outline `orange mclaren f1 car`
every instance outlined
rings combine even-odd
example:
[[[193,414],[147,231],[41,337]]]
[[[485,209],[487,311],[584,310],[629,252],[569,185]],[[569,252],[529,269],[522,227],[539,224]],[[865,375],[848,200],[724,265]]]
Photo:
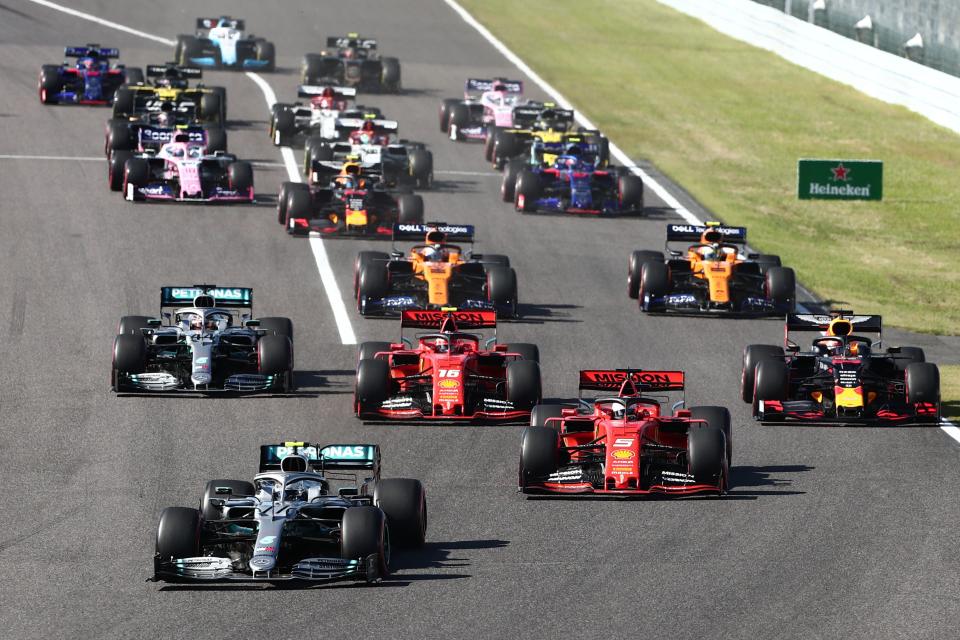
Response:
[[[674,403],[672,415],[664,411],[665,392],[684,390],[684,374],[680,371],[620,370],[585,370],[580,372],[580,391],[591,390],[609,393],[588,402],[580,399],[580,406],[537,405],[531,415],[531,425],[522,434],[518,489],[523,493],[606,494],[619,496],[721,494],[728,489],[732,446],[730,414],[725,407],[705,406],[682,409],[683,402]]]

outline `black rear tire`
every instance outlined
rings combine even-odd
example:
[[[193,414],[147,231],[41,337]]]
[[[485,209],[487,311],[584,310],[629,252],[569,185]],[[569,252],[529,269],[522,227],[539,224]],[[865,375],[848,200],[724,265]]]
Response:
[[[287,233],[291,234],[295,233],[295,229],[291,227],[291,221],[295,219],[303,219],[310,220],[314,214],[313,207],[313,199],[309,189],[292,189],[288,191],[286,213],[284,224]]]
[[[402,224],[419,224],[423,222],[424,218],[424,205],[422,197],[416,194],[401,194],[398,199],[398,222]]]
[[[375,262],[368,262],[361,270],[359,274],[358,285],[358,304],[364,297],[368,300],[373,299],[381,299],[389,292],[390,286],[390,280],[389,271],[386,263],[377,261]],[[357,310],[364,311],[362,307]]]
[[[124,335],[128,334],[133,335],[142,336],[142,329],[149,328],[149,321],[151,318],[147,316],[122,316],[118,324],[117,335]]]
[[[528,360],[519,360],[507,363],[506,372],[506,382],[505,387],[507,400],[513,403],[515,409],[522,410],[529,410],[541,401],[542,393],[541,376],[539,363]]]
[[[426,539],[427,523],[427,505],[424,487],[420,481],[415,479],[392,478],[383,480],[376,484],[373,503],[385,513],[390,531],[391,540],[396,546],[413,547],[421,547]]]
[[[222,519],[222,509],[210,503],[212,499],[223,499],[254,496],[255,490],[252,483],[245,481],[222,479],[211,480],[206,484],[201,502],[200,510],[204,521],[210,522]],[[230,488],[230,493],[218,493],[216,488]]]
[[[425,149],[415,149],[410,153],[409,162],[409,171],[418,189],[429,189],[433,183],[433,157],[431,152]]]
[[[218,126],[216,127],[211,127],[206,130],[207,142],[207,152],[212,154],[217,151],[227,152],[227,135],[226,130]]]
[[[294,337],[294,327],[291,319],[284,317],[265,317],[259,319],[260,324],[258,329],[280,336],[285,336],[292,341]]]
[[[558,418],[562,417],[562,411],[569,407],[565,405],[553,404],[539,404],[534,406],[531,412],[530,423],[530,427],[547,427],[547,423],[548,419]],[[551,429],[559,429],[559,423],[552,423]]]
[[[257,43],[255,49],[257,60],[262,61],[266,61],[269,63],[260,69],[266,72],[271,72],[275,70],[275,66],[276,56],[274,43],[263,40],[258,42]]]
[[[41,69],[39,81],[40,93],[40,100],[42,104],[57,104],[57,94],[62,90],[62,82],[60,76],[60,67],[57,65],[43,65]]]
[[[743,351],[741,382],[741,399],[746,403],[752,403],[754,395],[754,385],[756,369],[759,362],[769,359],[783,362],[784,352],[783,348],[775,345],[748,345]]]
[[[364,359],[358,363],[356,379],[355,396],[355,405],[359,414],[379,409],[382,403],[389,398],[391,386],[390,381],[390,369],[387,361],[380,359]]]
[[[540,362],[539,348],[536,344],[528,343],[508,343],[506,346],[508,352],[518,353],[522,355],[522,359],[527,361]]]
[[[899,353],[895,355],[894,363],[895,367],[898,371],[905,371],[908,365],[915,362],[920,363],[926,362],[924,349],[917,347],[900,347]]]
[[[359,345],[357,352],[358,358],[358,362],[364,360],[374,359],[377,353],[387,352],[391,351],[391,343],[382,341],[365,341]]]
[[[632,299],[638,299],[639,293],[642,267],[645,262],[663,262],[664,258],[663,253],[658,251],[642,250],[634,250],[631,254],[628,263],[628,296]]]
[[[133,113],[134,105],[134,93],[130,88],[122,86],[114,93],[114,101],[112,111],[114,119],[123,118]]]

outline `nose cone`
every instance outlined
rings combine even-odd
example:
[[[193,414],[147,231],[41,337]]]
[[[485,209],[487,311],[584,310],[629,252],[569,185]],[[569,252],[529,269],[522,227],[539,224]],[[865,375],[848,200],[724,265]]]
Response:
[[[261,572],[273,570],[276,564],[276,561],[274,557],[267,555],[256,555],[249,561],[249,565],[252,572]]]

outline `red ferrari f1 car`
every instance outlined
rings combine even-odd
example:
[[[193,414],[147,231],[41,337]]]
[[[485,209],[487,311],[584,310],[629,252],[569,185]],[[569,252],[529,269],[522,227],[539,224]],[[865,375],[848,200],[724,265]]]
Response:
[[[526,343],[498,344],[495,335],[484,342],[479,334],[463,332],[468,329],[496,329],[496,311],[459,311],[447,310],[405,310],[401,316],[401,338],[399,343],[365,342],[359,346],[354,404],[357,417],[371,419],[402,420],[426,419],[448,421],[514,421],[527,419],[533,406],[541,400],[541,383],[538,347]],[[415,342],[403,337],[403,328],[417,328],[434,330],[417,336]]]
[[[636,369],[586,370],[580,372],[580,389],[612,393],[587,402],[581,399],[580,406],[538,405],[532,411],[531,424],[522,435],[519,471],[519,491],[526,494],[608,494],[617,496],[723,494],[728,490],[732,445],[730,413],[725,407],[705,406],[682,409],[683,401],[673,403],[673,416],[663,412],[662,402],[670,399],[664,393],[684,390],[684,373],[680,371],[647,371]]]

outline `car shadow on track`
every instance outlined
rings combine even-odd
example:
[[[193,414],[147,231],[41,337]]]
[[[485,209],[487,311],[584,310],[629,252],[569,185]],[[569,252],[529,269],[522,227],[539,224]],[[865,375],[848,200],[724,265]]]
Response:
[[[437,179],[435,178],[430,189],[426,191],[418,191],[420,195],[431,193],[455,193],[459,194],[480,193],[487,190],[481,188],[476,180]]]
[[[352,370],[295,370],[295,377],[296,385],[298,390],[306,389],[318,395],[347,394],[353,394],[353,381],[356,371]]]
[[[520,318],[509,321],[510,323],[523,324],[568,323],[582,323],[583,320],[572,318],[568,310],[581,309],[581,305],[564,304],[521,303],[518,305]]]
[[[806,465],[771,465],[769,466],[733,466],[730,471],[730,480],[731,490],[728,495],[732,497],[752,498],[771,495],[804,495],[806,491],[798,491],[783,488],[792,486],[793,480],[789,477],[784,477],[784,474],[791,474],[802,473],[814,470],[816,468]]]

